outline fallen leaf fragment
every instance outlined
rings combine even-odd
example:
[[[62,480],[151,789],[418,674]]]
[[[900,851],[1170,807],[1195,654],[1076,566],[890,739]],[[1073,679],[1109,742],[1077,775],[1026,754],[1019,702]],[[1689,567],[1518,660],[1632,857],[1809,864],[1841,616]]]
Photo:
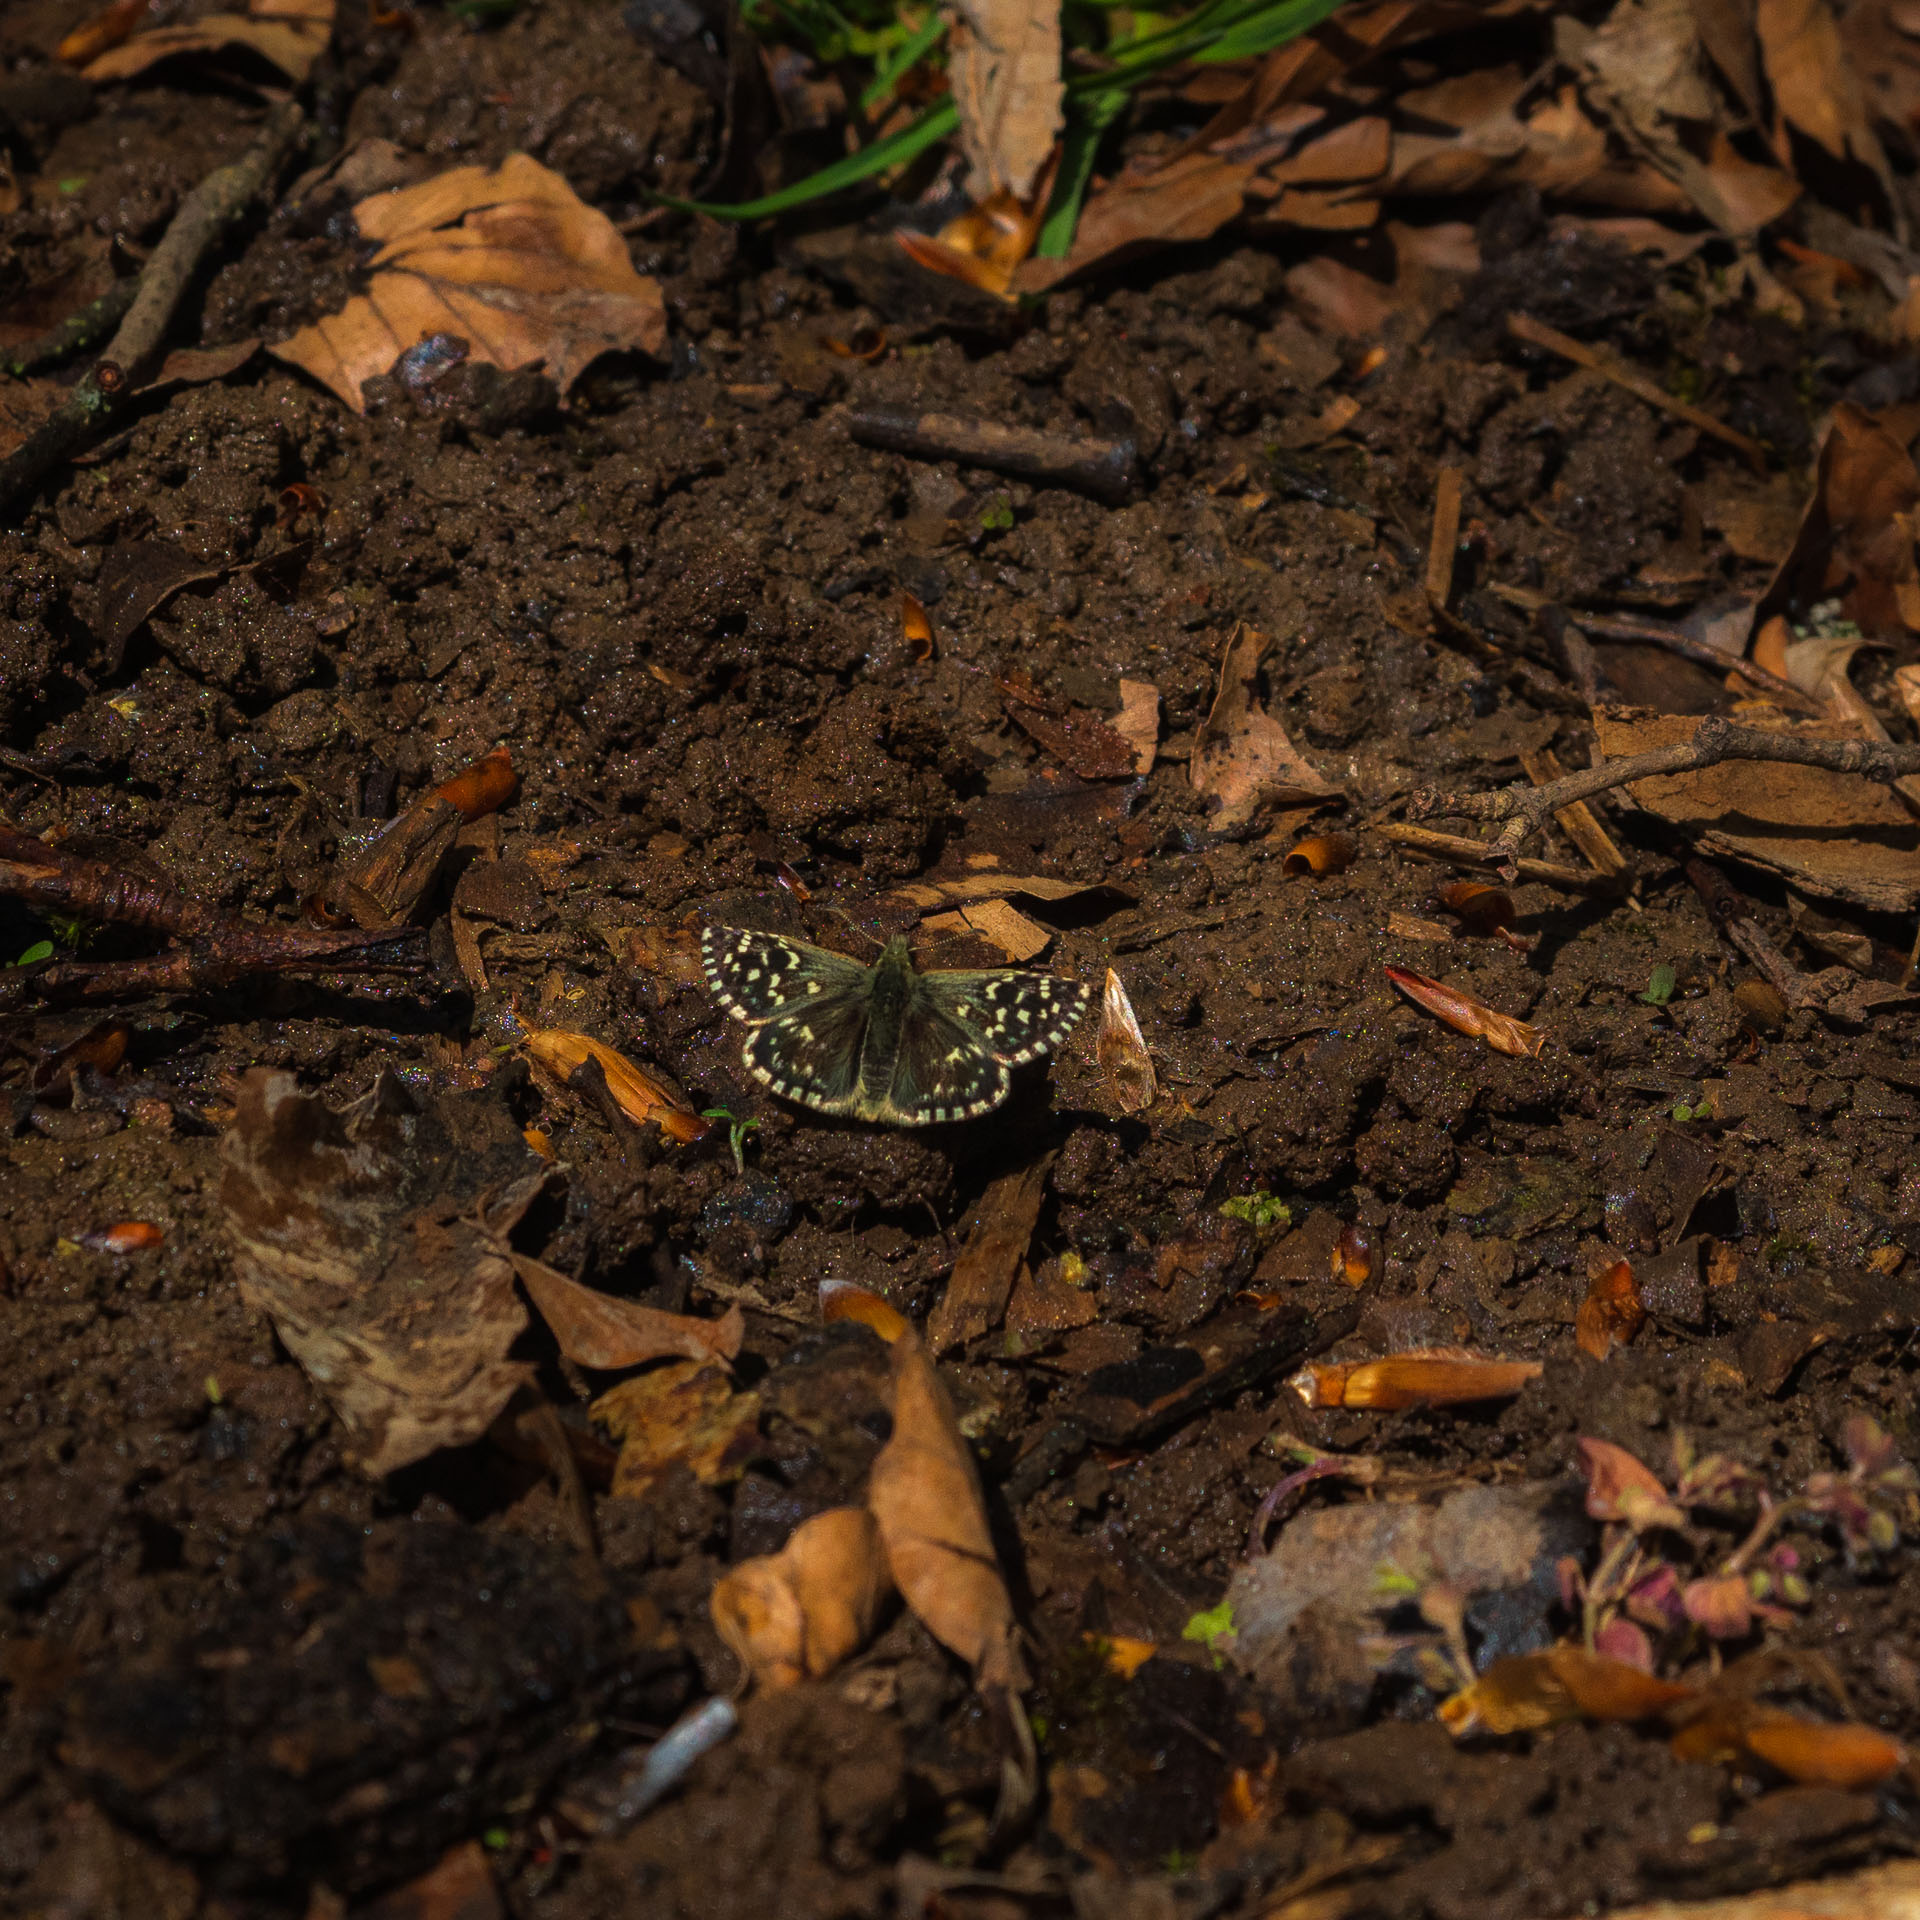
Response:
[[[1537,1730],[1575,1716],[1577,1710],[1545,1654],[1507,1656],[1494,1661],[1471,1683],[1439,1704],[1435,1715],[1457,1739],[1477,1734],[1500,1736]]]
[[[1105,1635],[1089,1632],[1082,1635],[1083,1642],[1097,1653],[1108,1670],[1129,1681],[1158,1650],[1154,1641],[1119,1635]]]
[[[709,1603],[714,1626],[760,1686],[783,1687],[824,1677],[867,1642],[892,1587],[876,1521],[865,1508],[839,1508],[817,1514],[799,1524],[779,1554],[750,1558],[734,1566],[716,1584]]]
[[[1098,715],[1079,707],[1060,711],[1011,689],[1006,700],[1007,714],[1055,760],[1079,778],[1087,780],[1120,778],[1135,772],[1136,747]]]
[[[433,789],[434,796],[452,806],[468,821],[477,820],[509,804],[518,794],[520,784],[508,748],[500,747],[488,753]]]
[[[1309,1408],[1343,1407],[1394,1410],[1413,1407],[1464,1404],[1512,1397],[1543,1372],[1543,1363],[1482,1355],[1466,1349],[1418,1349],[1360,1363],[1312,1362],[1288,1382]]]
[[[922,603],[911,594],[902,594],[902,626],[903,638],[916,647],[916,663],[923,664],[933,659],[935,650],[934,631],[929,617]]]
[[[999,1568],[976,1469],[947,1394],[920,1342],[908,1333],[893,1344],[893,1431],[872,1467],[867,1501],[879,1528],[892,1578],[909,1608],[935,1638],[969,1664],[980,1686],[1016,1694],[1025,1690],[1027,1678],[1011,1602]]]
[[[1685,1518],[1657,1477],[1626,1449],[1597,1438],[1582,1437],[1575,1446],[1579,1468],[1587,1484],[1586,1510],[1591,1519],[1623,1521],[1637,1533],[1656,1526],[1683,1527]]]
[[[540,1261],[516,1253],[511,1255],[516,1274],[568,1358],[580,1365],[602,1370],[624,1369],[664,1357],[735,1360],[744,1338],[744,1315],[737,1304],[716,1321],[647,1307],[588,1287]]]
[[[1583,1716],[1599,1721],[1644,1720],[1692,1697],[1695,1690],[1683,1684],[1661,1680],[1635,1664],[1586,1651],[1578,1645],[1563,1644],[1548,1650],[1545,1656],[1560,1683]]]
[[[1109,723],[1114,731],[1133,747],[1134,771],[1139,774],[1150,773],[1155,760],[1160,730],[1161,695],[1153,682],[1122,678],[1119,683],[1121,710]]]
[[[1292,875],[1310,874],[1316,877],[1336,875],[1351,865],[1358,852],[1358,842],[1351,834],[1337,833],[1312,836],[1298,842],[1285,856],[1282,863],[1283,872]]]
[[[354,412],[365,411],[361,387],[424,339],[442,335],[461,341],[469,355],[508,371],[541,364],[562,396],[600,354],[621,349],[657,354],[666,342],[664,306],[657,282],[634,271],[623,239],[610,220],[581,202],[562,178],[524,154],[513,154],[494,171],[468,166],[360,201],[353,212],[363,238],[380,244],[366,293],[354,296],[340,312],[303,329],[270,351],[328,385]]]
[[[1822,1722],[1778,1711],[1758,1710],[1738,1728],[1745,1750],[1798,1783],[1856,1791],[1883,1783],[1905,1766],[1908,1754],[1902,1745],[1873,1728],[1854,1722]]]
[[[895,232],[895,241],[917,264],[1002,299],[1009,298],[1013,275],[1031,252],[1037,238],[1045,208],[1041,194],[1035,193],[1031,206],[1023,204],[1011,191],[1002,189],[964,211],[931,237],[902,227]]]
[[[952,913],[930,916],[922,924],[929,932],[976,933],[1001,949],[1008,959],[1021,964],[1040,955],[1052,941],[1052,933],[1012,906],[1008,900],[998,898],[966,903]]]
[[[953,98],[960,114],[960,142],[972,169],[967,189],[977,202],[1003,192],[1019,203],[1033,197],[1039,174],[1051,155],[1062,120],[1063,83],[1060,0],[954,0],[959,18],[951,32],[949,68]]]
[[[622,1054],[585,1034],[563,1029],[529,1029],[522,1044],[532,1058],[563,1084],[588,1060],[596,1062],[605,1076],[609,1090],[622,1112],[639,1125],[654,1120],[669,1137],[684,1144],[702,1139],[713,1126]]]
[[[236,48],[259,55],[297,84],[304,83],[331,38],[335,9],[334,0],[253,0],[245,13],[211,13],[184,24],[157,27],[131,35],[89,61],[82,77],[94,83],[133,78],[163,59],[196,54],[215,54]]]
[[[110,4],[68,33],[60,42],[55,57],[67,65],[83,67],[108,49],[122,44],[148,16],[160,12],[155,0],[110,0]]]
[[[1106,972],[1096,1056],[1116,1104],[1124,1114],[1142,1112],[1153,1105],[1159,1094],[1156,1072],[1131,1002],[1119,974],[1110,966]]]
[[[1192,783],[1199,792],[1220,801],[1211,825],[1220,832],[1242,825],[1264,805],[1309,805],[1339,798],[1339,790],[1322,778],[1297,751],[1280,724],[1268,714],[1258,694],[1257,675],[1269,645],[1267,638],[1242,622],[1230,637],[1222,663],[1214,704],[1197,738],[1190,768]]]
[[[1493,1049],[1512,1056],[1537,1057],[1544,1047],[1546,1037],[1538,1028],[1499,1012],[1465,992],[1418,973],[1390,965],[1383,969],[1390,981],[1408,997],[1466,1035],[1484,1040]]]
[[[819,1301],[822,1322],[853,1320],[868,1326],[890,1344],[912,1331],[911,1323],[881,1296],[851,1282],[830,1280],[819,1283]]]
[[[945,1292],[929,1318],[926,1338],[934,1353],[944,1353],[984,1334],[1000,1323],[1013,1287],[1025,1263],[1055,1155],[1049,1151],[1027,1167],[992,1180],[978,1203],[965,1244],[956,1260]]]
[[[533,1369],[506,1356],[528,1321],[499,1242],[548,1181],[501,1101],[491,1093],[446,1096],[423,1110],[390,1075],[343,1114],[300,1092],[292,1075],[256,1068],[242,1082],[233,1122],[221,1139],[221,1201],[235,1245],[237,1278],[246,1304],[269,1315],[281,1340],[341,1418],[362,1471],[378,1476],[484,1433]]]
[[[1647,1315],[1630,1263],[1621,1260],[1593,1278],[1575,1319],[1577,1345],[1598,1360],[1605,1361],[1616,1347],[1631,1343],[1644,1325]]]
[[[151,1250],[163,1244],[165,1237],[164,1229],[154,1223],[136,1220],[123,1222],[79,1236],[79,1244],[91,1250],[120,1255]]]
[[[621,1443],[611,1488],[615,1496],[646,1499],[654,1493],[674,1466],[684,1463],[702,1484],[716,1485],[737,1477],[758,1447],[759,1395],[734,1391],[726,1364],[718,1361],[674,1361],[621,1383],[592,1403],[592,1418]]]

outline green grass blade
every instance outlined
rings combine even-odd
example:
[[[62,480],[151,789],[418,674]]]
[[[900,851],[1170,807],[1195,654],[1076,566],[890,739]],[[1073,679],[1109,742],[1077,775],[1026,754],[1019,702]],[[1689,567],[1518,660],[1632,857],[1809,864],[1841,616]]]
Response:
[[[925,57],[945,32],[947,22],[936,9],[921,27],[878,70],[860,95],[859,102],[862,111],[871,112],[891,95],[901,78]]]
[[[1050,203],[1035,248],[1038,258],[1062,259],[1068,255],[1102,139],[1126,105],[1127,92],[1117,89],[1091,95],[1069,116],[1062,157]]]

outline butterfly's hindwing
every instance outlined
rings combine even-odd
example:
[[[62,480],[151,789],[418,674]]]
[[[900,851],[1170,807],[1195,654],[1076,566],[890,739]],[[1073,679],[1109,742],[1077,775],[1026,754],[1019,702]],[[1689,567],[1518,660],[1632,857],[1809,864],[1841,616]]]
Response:
[[[794,1007],[755,1025],[744,1042],[742,1058],[750,1073],[779,1096],[828,1112],[854,1113],[860,1106],[859,1067],[869,1024],[866,997],[843,993],[820,996],[814,1004]]]
[[[816,1003],[835,994],[863,994],[870,970],[843,956],[772,934],[709,926],[702,933],[703,966],[710,989],[733,1017],[751,1023],[765,1020],[804,1002]]]
[[[983,1048],[971,1031],[939,1010],[928,996],[917,994],[903,1025],[886,1104],[895,1120],[931,1125],[977,1118],[1002,1104],[1011,1086],[1008,1067]]]
[[[917,985],[935,1010],[961,1025],[991,1057],[1007,1066],[1022,1065],[1057,1047],[1070,1033],[1088,1004],[1089,990],[1085,983],[1068,981],[1048,975],[994,970],[937,972],[918,977]]]

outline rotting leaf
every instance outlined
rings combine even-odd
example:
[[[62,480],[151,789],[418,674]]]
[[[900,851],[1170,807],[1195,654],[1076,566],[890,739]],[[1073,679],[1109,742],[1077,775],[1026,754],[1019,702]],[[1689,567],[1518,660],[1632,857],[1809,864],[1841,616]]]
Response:
[[[514,1270],[566,1356],[579,1365],[602,1370],[624,1369],[665,1357],[736,1359],[744,1337],[744,1315],[737,1304],[716,1321],[651,1308],[592,1289],[538,1260],[512,1252]]]
[[[1645,1324],[1647,1314],[1630,1262],[1619,1261],[1593,1277],[1576,1317],[1576,1340],[1581,1349],[1601,1361],[1607,1360],[1615,1347],[1630,1344]]]
[[[509,371],[541,363],[563,397],[595,357],[612,350],[659,354],[667,338],[664,307],[657,283],[635,272],[619,232],[605,216],[585,205],[561,177],[524,154],[512,154],[495,170],[467,166],[359,202],[353,212],[363,238],[380,244],[366,293],[354,296],[340,312],[303,329],[270,351],[321,380],[356,412],[364,412],[362,385],[430,335],[458,338],[472,356]]]
[[[178,548],[156,539],[118,543],[102,556],[96,588],[93,630],[102,650],[101,669],[110,677],[118,674],[127,643],[147,619],[184,587],[220,578],[227,569],[195,561]]]
[[[133,35],[89,61],[82,76],[95,84],[135,77],[163,59],[240,49],[260,56],[298,85],[304,82],[331,39],[336,0],[252,0],[245,13],[212,13],[179,25],[160,26]]]
[[[1011,1602],[999,1567],[975,1464],[960,1431],[949,1397],[920,1341],[907,1332],[892,1346],[892,1434],[872,1468],[867,1502],[878,1524],[892,1578],[910,1609],[935,1638],[969,1664],[980,1687],[1022,1693],[1028,1683]]]
[[[780,1553],[746,1559],[733,1567],[715,1584],[709,1604],[713,1625],[759,1685],[778,1688],[825,1677],[868,1641],[892,1587],[877,1523],[866,1508],[836,1508],[812,1516],[797,1527]]]
[[[1220,803],[1210,825],[1222,832],[1243,825],[1264,805],[1317,805],[1344,797],[1306,762],[1260,700],[1256,678],[1270,642],[1256,630],[1241,622],[1228,641],[1213,705],[1196,741],[1190,770],[1193,787]]]
[[[568,1029],[528,1029],[523,1043],[532,1060],[564,1084],[586,1061],[594,1061],[605,1075],[609,1091],[621,1109],[637,1126],[654,1120],[669,1137],[684,1144],[699,1140],[712,1130],[713,1125],[619,1052],[586,1035]]]
[[[1079,778],[1087,780],[1121,778],[1135,773],[1136,746],[1098,715],[1075,707],[1059,713],[1037,697],[1029,697],[1023,687],[1004,683],[1006,713],[1054,759]]]
[[[660,1366],[619,1384],[592,1404],[592,1418],[621,1443],[610,1491],[617,1497],[644,1499],[652,1496],[674,1466],[684,1463],[702,1484],[716,1485],[737,1477],[758,1448],[759,1394],[734,1391],[725,1363],[689,1359]]]
[[[1039,174],[1051,156],[1062,119],[1063,82],[1060,0],[954,0],[959,19],[951,31],[949,69],[953,99],[960,116],[959,138],[972,170],[967,189],[977,202],[1003,192],[1019,203],[1034,197]]]
[[[1464,1348],[1414,1349],[1367,1362],[1310,1362],[1288,1382],[1309,1408],[1343,1407],[1394,1410],[1413,1407],[1466,1404],[1513,1397],[1544,1371],[1542,1363],[1480,1354]]]
[[[233,1122],[221,1140],[221,1200],[236,1247],[236,1270],[244,1300],[271,1318],[277,1334],[347,1427],[358,1466],[375,1477],[481,1435],[533,1369],[506,1357],[527,1320],[499,1243],[548,1180],[497,1096],[447,1096],[422,1112],[391,1075],[343,1114],[300,1092],[291,1074],[256,1068],[242,1082]]]
[[[1466,1035],[1481,1039],[1496,1051],[1519,1057],[1537,1057],[1544,1047],[1546,1036],[1536,1027],[1499,1012],[1461,990],[1416,972],[1389,965],[1383,969],[1391,982],[1408,997]]]
[[[1119,681],[1120,711],[1108,724],[1133,748],[1135,773],[1143,775],[1151,771],[1156,755],[1160,730],[1161,695],[1153,682],[1123,678]]]
[[[1118,973],[1110,966],[1106,973],[1096,1057],[1118,1108],[1124,1113],[1139,1113],[1151,1107],[1160,1095],[1156,1072],[1130,999]]]

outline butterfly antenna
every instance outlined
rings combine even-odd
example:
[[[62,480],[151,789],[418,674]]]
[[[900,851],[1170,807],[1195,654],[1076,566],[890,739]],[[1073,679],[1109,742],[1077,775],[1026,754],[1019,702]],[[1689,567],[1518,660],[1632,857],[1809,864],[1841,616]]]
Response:
[[[869,942],[876,948],[883,947],[885,943],[867,929],[859,925],[849,910],[838,906],[830,906],[828,911],[843,921],[851,932],[861,939]]]

